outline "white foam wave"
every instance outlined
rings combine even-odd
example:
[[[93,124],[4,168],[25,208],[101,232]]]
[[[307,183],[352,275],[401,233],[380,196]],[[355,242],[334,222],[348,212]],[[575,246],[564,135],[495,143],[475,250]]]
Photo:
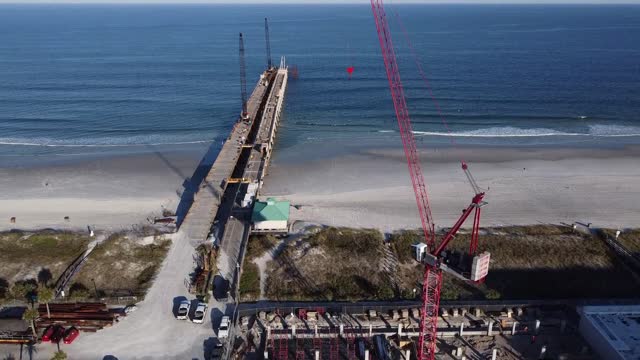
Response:
[[[19,146],[45,147],[80,148],[100,148],[123,147],[165,146],[166,145],[182,145],[208,143],[213,140],[172,140],[153,137],[145,139],[141,137],[134,138],[124,138],[120,139],[114,138],[89,139],[85,140],[58,140],[43,138],[26,139],[22,138],[0,138],[0,145]]]
[[[441,132],[419,131],[414,131],[414,135],[423,136],[463,137],[499,138],[528,137],[560,137],[564,136],[581,137],[629,137],[640,136],[640,127],[615,125],[590,125],[587,132],[567,132],[544,128],[525,129],[513,127],[494,127],[482,129],[458,132]],[[393,130],[381,130],[378,132],[390,132]]]

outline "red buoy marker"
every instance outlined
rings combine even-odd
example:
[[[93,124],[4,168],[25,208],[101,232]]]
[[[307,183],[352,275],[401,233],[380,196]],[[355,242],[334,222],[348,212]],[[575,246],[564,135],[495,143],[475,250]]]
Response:
[[[348,68],[346,69],[349,76],[349,80],[350,79],[354,70],[354,67],[352,66],[348,66],[350,67],[346,67]]]

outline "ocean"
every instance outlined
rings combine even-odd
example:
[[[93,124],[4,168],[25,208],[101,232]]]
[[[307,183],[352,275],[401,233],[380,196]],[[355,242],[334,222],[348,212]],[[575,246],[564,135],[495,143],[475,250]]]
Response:
[[[361,5],[0,5],[0,166],[37,159],[46,161],[59,157],[78,159],[99,155],[138,153],[222,144],[240,110],[238,55],[238,32],[244,32],[247,61],[248,88],[252,89],[266,64],[263,19],[269,17],[273,62],[286,55],[287,64],[298,68],[299,78],[290,80],[278,146],[281,158],[326,154],[343,155],[357,147],[399,146],[399,137],[370,6]],[[395,5],[392,0],[386,5],[414,129],[421,147],[447,146],[453,139],[460,146],[587,147],[618,147],[640,143],[640,6],[554,5]],[[449,128],[448,132],[417,70],[403,27],[417,52]],[[346,71],[348,66],[355,67],[351,80]]]

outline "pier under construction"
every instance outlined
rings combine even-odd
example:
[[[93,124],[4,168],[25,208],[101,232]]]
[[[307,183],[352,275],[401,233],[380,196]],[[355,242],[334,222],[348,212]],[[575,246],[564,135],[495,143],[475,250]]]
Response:
[[[236,298],[236,290],[241,271],[242,253],[251,230],[251,212],[254,202],[258,198],[271,157],[279,123],[281,119],[288,79],[288,71],[284,56],[277,67],[272,64],[268,39],[268,25],[265,18],[265,29],[267,36],[267,68],[261,75],[251,95],[247,97],[244,55],[244,42],[242,32],[239,36],[240,77],[242,108],[238,117],[213,164],[194,196],[193,202],[179,228],[184,240],[196,245],[206,242],[217,247],[217,273],[206,281],[207,292],[212,281],[213,287],[225,294],[212,294],[223,303],[229,303]]]

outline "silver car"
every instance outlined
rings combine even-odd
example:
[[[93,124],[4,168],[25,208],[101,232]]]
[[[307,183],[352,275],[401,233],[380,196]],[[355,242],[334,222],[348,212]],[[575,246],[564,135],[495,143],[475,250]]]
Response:
[[[177,312],[176,318],[179,320],[187,320],[190,308],[190,301],[186,300],[184,300],[180,302]]]

